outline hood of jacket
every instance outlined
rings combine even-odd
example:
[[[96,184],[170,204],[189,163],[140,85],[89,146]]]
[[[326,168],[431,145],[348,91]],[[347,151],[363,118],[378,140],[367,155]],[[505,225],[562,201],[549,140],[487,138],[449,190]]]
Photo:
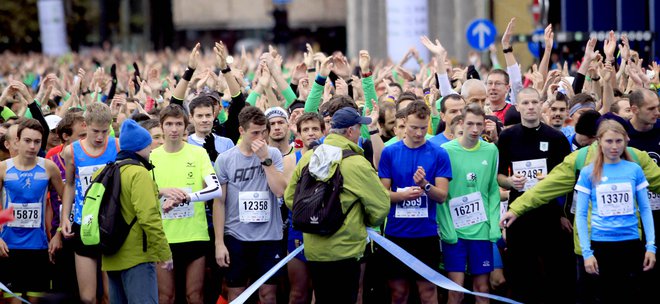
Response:
[[[313,154],[310,159],[309,167],[310,174],[318,180],[325,181],[329,179],[334,173],[338,165],[341,163],[343,150],[351,150],[363,156],[363,151],[359,146],[342,135],[334,134],[330,134],[325,138],[324,143],[316,147]]]

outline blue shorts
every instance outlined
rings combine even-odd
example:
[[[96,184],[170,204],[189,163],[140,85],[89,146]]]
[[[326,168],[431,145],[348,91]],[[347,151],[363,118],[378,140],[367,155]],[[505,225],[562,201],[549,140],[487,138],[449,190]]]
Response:
[[[283,258],[284,254],[281,241],[241,241],[229,235],[225,235],[224,241],[230,256],[230,263],[225,275],[226,282],[228,287],[246,287],[249,279],[254,282],[278,263]],[[283,273],[281,268],[264,284],[277,284],[278,279]]]
[[[289,227],[288,234],[287,249],[289,253],[293,252],[298,247],[303,244],[303,235],[301,231],[296,230],[291,227]],[[307,261],[304,255],[304,249],[303,251],[294,257],[304,262],[306,262]]]
[[[466,265],[468,271],[473,275],[478,275],[490,273],[494,269],[493,254],[493,245],[490,241],[484,240],[465,240],[459,238],[457,244],[450,244],[443,241],[442,246],[444,261],[444,267],[447,272],[466,272]]]
[[[501,255],[499,251],[499,249],[496,243],[493,243],[493,259],[494,263],[493,264],[495,269],[503,269],[503,263]]]

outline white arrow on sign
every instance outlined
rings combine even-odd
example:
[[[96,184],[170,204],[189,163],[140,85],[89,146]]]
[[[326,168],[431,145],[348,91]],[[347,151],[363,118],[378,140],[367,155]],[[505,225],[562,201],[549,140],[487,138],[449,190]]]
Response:
[[[491,31],[489,27],[482,22],[479,22],[472,31],[471,35],[479,35],[479,48],[484,48],[485,46],[485,36],[487,35],[491,35]]]

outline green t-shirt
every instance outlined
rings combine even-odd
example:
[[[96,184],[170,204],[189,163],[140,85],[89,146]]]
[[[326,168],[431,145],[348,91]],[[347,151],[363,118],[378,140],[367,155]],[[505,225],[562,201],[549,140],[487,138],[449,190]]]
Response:
[[[480,140],[474,148],[468,149],[461,146],[457,138],[442,145],[449,155],[450,159],[453,179],[450,181],[448,195],[445,203],[437,205],[437,219],[441,234],[441,239],[445,242],[452,244],[456,243],[459,238],[467,240],[485,240],[496,241],[502,236],[499,227],[500,204],[499,187],[497,181],[498,157],[498,149],[494,144],[485,142]]]
[[[207,153],[203,148],[184,143],[183,149],[174,153],[167,153],[162,146],[152,151],[150,159],[154,166],[155,181],[159,189],[168,188],[179,188],[189,193],[193,193],[204,188],[203,178],[215,172]],[[181,204],[168,212],[162,214],[164,231],[169,244],[197,241],[209,241],[208,228],[205,210],[205,201]]]

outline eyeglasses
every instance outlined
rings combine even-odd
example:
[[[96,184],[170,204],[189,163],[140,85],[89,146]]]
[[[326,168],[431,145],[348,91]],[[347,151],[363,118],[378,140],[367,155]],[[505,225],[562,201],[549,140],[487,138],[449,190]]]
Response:
[[[492,82],[490,81],[485,84],[490,87],[491,86],[502,86],[506,85],[506,83],[500,82]]]

